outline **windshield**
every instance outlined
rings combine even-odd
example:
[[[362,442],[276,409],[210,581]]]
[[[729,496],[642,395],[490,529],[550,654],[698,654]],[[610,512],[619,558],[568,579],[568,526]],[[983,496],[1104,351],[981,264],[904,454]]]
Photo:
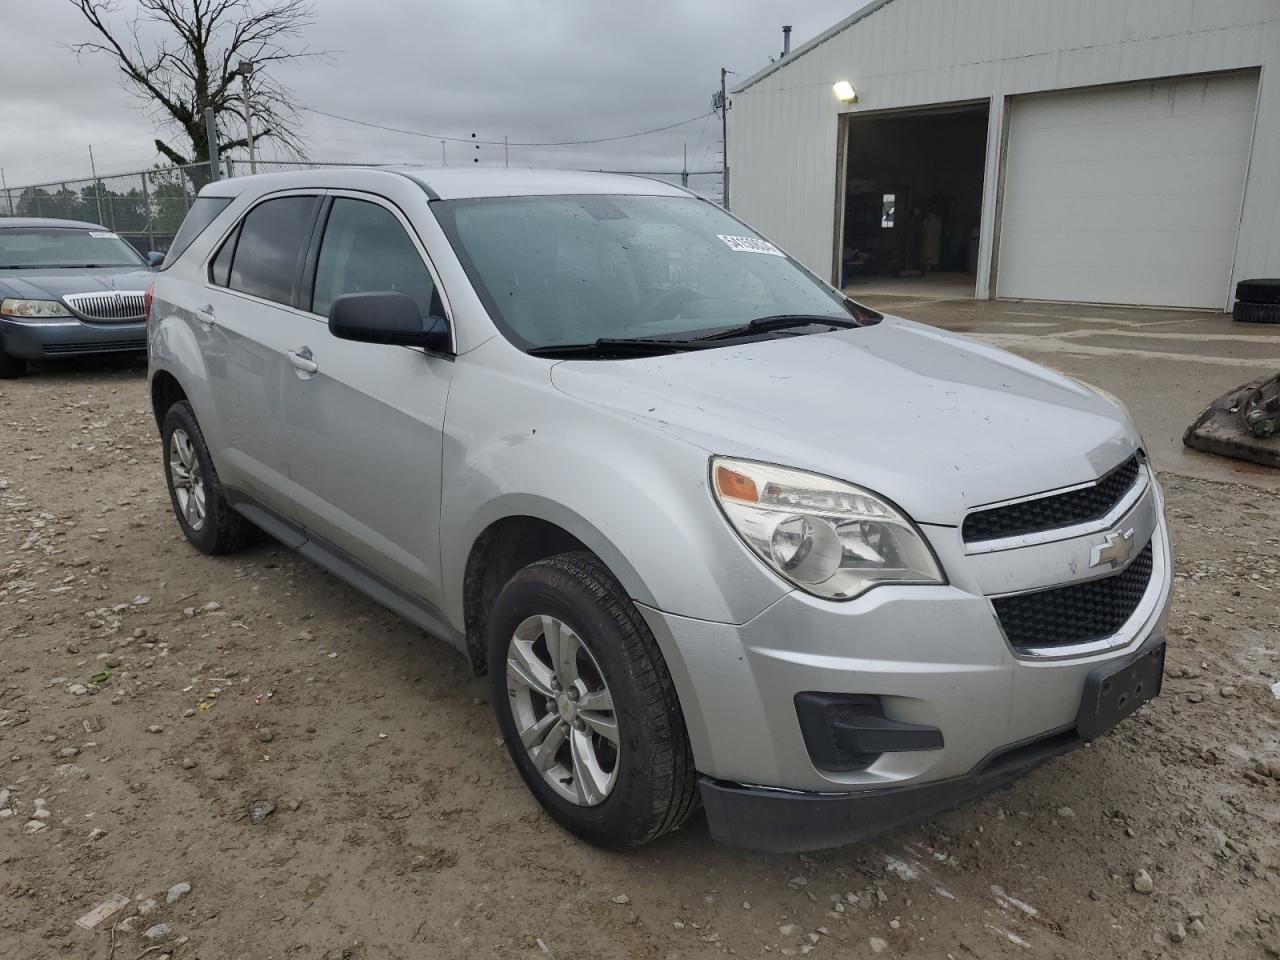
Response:
[[[146,263],[132,246],[112,232],[72,228],[33,227],[29,228],[0,228],[0,269],[33,268],[141,267]]]
[[[491,198],[437,202],[431,205],[490,314],[508,338],[524,349],[593,342],[601,338],[688,338],[782,314],[850,319],[842,298],[773,246],[716,206],[691,197],[581,195]]]

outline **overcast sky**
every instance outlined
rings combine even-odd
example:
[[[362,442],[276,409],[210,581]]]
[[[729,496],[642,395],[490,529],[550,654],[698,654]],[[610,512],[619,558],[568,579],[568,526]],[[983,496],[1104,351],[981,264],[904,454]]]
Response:
[[[330,62],[297,62],[273,69],[303,105],[394,127],[489,140],[538,141],[602,137],[645,130],[707,112],[722,64],[745,78],[781,50],[781,24],[791,23],[795,46],[854,11],[858,0],[646,0],[642,3],[566,0],[317,0],[315,21],[304,33],[307,46],[334,51]],[[88,175],[88,145],[93,144],[99,175],[149,167],[159,159],[151,143],[158,131],[139,102],[125,91],[106,57],[76,57],[65,44],[90,37],[88,27],[67,0],[0,0],[0,33],[8,39],[0,65],[0,165],[10,186]],[[690,170],[719,165],[719,122],[711,116],[660,134],[593,147],[511,148],[511,165],[679,170],[683,145],[688,144]],[[441,163],[441,144],[303,114],[303,132],[312,159]],[[447,162],[502,164],[502,148],[447,145]],[[121,20],[134,9],[134,0],[120,0]],[[173,129],[158,132],[181,144]]]

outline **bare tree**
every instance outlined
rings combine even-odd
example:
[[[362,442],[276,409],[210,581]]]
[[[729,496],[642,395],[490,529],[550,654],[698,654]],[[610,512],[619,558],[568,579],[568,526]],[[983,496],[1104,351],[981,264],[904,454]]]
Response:
[[[314,9],[309,0],[136,0],[138,11],[132,18],[115,22],[120,0],[68,0],[85,18],[99,38],[71,45],[76,54],[103,54],[113,59],[125,79],[125,86],[147,105],[151,118],[160,125],[178,128],[188,142],[171,144],[156,138],[156,149],[176,165],[209,161],[205,109],[213,109],[221,152],[249,145],[245,136],[223,139],[229,131],[242,129],[242,82],[232,74],[241,59],[253,61],[257,67],[326,54],[293,45],[314,19]],[[255,71],[252,92],[255,143],[273,140],[299,156],[303,151],[292,94],[287,88]]]

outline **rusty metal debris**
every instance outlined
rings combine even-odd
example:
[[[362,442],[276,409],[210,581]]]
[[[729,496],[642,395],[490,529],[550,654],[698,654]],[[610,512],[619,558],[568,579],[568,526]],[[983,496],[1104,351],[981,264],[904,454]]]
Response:
[[[1212,402],[1184,433],[1184,444],[1195,449],[1273,467],[1280,467],[1280,373],[1246,383],[1226,393]]]
[[[1253,436],[1260,439],[1266,439],[1280,431],[1280,374],[1249,393],[1241,412]]]

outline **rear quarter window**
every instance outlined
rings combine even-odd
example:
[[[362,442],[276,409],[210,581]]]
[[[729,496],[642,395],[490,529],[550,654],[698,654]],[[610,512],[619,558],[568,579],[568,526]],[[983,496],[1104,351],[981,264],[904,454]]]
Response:
[[[189,210],[171,244],[161,268],[165,269],[174,263],[181,255],[231,202],[233,198],[215,197],[197,197]]]

